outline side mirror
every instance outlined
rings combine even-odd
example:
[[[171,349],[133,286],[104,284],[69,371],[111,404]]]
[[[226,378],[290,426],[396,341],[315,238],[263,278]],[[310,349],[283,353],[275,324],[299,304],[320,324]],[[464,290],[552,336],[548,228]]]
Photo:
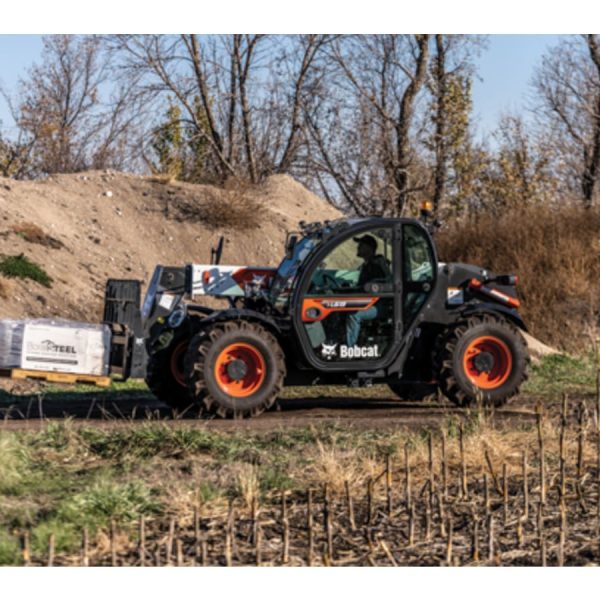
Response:
[[[286,243],[286,259],[291,260],[293,257],[295,246],[298,240],[298,236],[294,235],[290,235]]]

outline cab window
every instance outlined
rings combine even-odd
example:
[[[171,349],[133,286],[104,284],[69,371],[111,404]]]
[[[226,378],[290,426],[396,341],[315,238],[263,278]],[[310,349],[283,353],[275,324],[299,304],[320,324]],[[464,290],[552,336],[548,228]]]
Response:
[[[411,323],[425,302],[431,290],[431,285],[435,278],[435,272],[436,266],[427,234],[422,228],[416,225],[406,224],[403,228],[403,269],[404,293],[403,302],[404,322],[405,328]]]
[[[348,238],[337,246],[325,257],[314,271],[308,291],[308,295],[363,294],[368,290],[368,284],[390,284],[392,280],[392,250],[391,229],[381,228]]]

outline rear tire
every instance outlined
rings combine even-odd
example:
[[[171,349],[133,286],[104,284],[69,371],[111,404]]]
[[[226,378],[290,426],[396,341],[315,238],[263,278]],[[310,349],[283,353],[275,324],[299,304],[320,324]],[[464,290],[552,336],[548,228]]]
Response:
[[[247,418],[256,416],[273,406],[282,389],[286,370],[284,356],[280,346],[275,337],[260,325],[244,321],[217,323],[212,328],[197,335],[191,340],[185,360],[185,370],[190,394],[198,403],[202,403],[206,412],[225,418]]]
[[[184,338],[174,342],[167,348],[156,353],[150,357],[147,367],[147,371],[145,380],[150,390],[160,401],[177,410],[184,410],[195,403],[189,394],[184,375],[184,359],[189,339]]]
[[[481,400],[484,405],[493,406],[501,406],[511,397],[517,394],[521,385],[527,378],[527,368],[530,361],[525,340],[516,327],[501,317],[489,315],[479,315],[459,322],[452,326],[439,338],[436,353],[440,389],[451,401],[459,406],[468,406]]]

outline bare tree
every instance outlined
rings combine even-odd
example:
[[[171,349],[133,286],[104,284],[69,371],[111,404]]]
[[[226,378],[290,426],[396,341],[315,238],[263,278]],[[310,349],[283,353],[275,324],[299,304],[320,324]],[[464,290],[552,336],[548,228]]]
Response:
[[[506,114],[501,119],[498,127],[494,133],[495,147],[493,151],[481,152],[478,157],[477,192],[469,208],[475,211],[483,210],[500,213],[508,209],[521,208],[534,203],[552,203],[555,199],[557,182],[551,167],[552,148],[536,140],[528,131],[521,116]]]
[[[377,212],[388,214],[401,214],[406,210],[411,195],[423,189],[423,183],[416,178],[418,158],[415,152],[417,98],[424,86],[428,68],[430,35],[370,35],[366,36],[346,36],[333,43],[328,53],[331,64],[325,81],[320,90],[320,102],[307,117],[313,146],[319,157],[315,162],[323,192],[331,196],[331,184],[337,188],[343,203],[358,213]]]
[[[103,53],[101,39],[95,36],[45,36],[41,63],[34,65],[20,82],[16,98],[6,97],[18,129],[18,146],[27,149],[28,162],[27,175],[32,176],[42,174],[72,172],[91,168],[124,167],[126,162],[126,134],[135,119],[127,88],[108,90],[109,56]]]
[[[304,133],[303,108],[310,105],[310,96],[318,82],[320,71],[315,65],[321,51],[329,45],[335,36],[317,35],[312,35],[297,36],[290,52],[284,55],[287,68],[285,75],[291,83],[290,101],[285,105],[287,109],[284,118],[288,121],[287,134],[283,147],[283,151],[277,165],[277,172],[285,172],[289,170],[302,142]]]
[[[139,82],[137,93],[145,98],[146,106],[153,110],[164,105],[165,101],[176,102],[181,110],[181,124],[205,142],[209,147],[203,177],[221,182],[232,176],[258,182],[271,173],[292,171],[301,150],[304,126],[301,105],[311,78],[311,71],[316,58],[329,37],[316,35],[298,36],[231,35],[205,36],[188,34],[177,36],[112,36],[112,46],[121,56],[121,71],[124,77],[136,77]],[[148,122],[155,128],[156,124],[149,117]]]
[[[591,34],[571,38],[563,41],[545,55],[535,75],[533,83],[540,100],[535,107],[541,134],[552,141],[557,155],[556,167],[568,190],[578,192],[585,206],[591,207],[598,192],[598,180],[600,176],[600,53],[598,35]]]
[[[451,183],[452,157],[459,153],[464,156],[463,147],[467,141],[471,113],[470,92],[470,83],[475,71],[474,59],[485,46],[485,36],[443,35],[438,33],[435,37],[435,51],[432,57],[431,75],[427,82],[431,95],[431,118],[433,122],[433,131],[431,137],[431,144],[434,160],[434,180],[432,197],[434,212],[438,213],[445,203],[449,183]],[[454,179],[458,175],[454,168]]]
[[[418,199],[433,196],[436,208],[472,194],[477,170],[468,168],[469,152],[462,151],[467,142],[471,107],[469,85],[478,38],[472,36],[420,35],[202,35],[185,35],[47,36],[43,59],[23,80],[13,112],[21,135],[18,145],[3,145],[4,163],[25,173],[17,157],[29,157],[29,175],[107,167],[151,168],[185,180],[224,183],[230,176],[255,183],[274,173],[290,173],[342,208],[361,214],[403,215],[414,209]],[[467,172],[469,184],[457,182]]]
[[[435,180],[433,200],[434,213],[437,214],[445,196],[447,177],[448,163],[447,123],[448,107],[448,73],[446,64],[447,48],[442,34],[436,34],[435,39],[436,50],[432,78],[435,82],[434,95],[436,102],[434,121],[435,125],[434,143],[435,159]]]

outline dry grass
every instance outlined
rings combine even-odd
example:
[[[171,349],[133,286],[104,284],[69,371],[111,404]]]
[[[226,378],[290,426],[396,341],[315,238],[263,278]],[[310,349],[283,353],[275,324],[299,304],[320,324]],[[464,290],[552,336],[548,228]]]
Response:
[[[190,197],[181,196],[174,198],[170,201],[169,212],[176,220],[202,224],[211,229],[227,228],[237,230],[249,230],[259,228],[265,215],[265,209],[261,201],[253,193],[253,188],[245,183],[234,180],[227,183],[223,189],[207,189],[203,195]]]
[[[0,278],[0,298],[5,299],[9,298],[9,285],[7,281],[2,278]]]
[[[439,254],[442,260],[468,262],[489,268],[498,273],[512,273],[520,276],[519,294],[523,302],[522,313],[533,334],[546,342],[568,350],[581,351],[586,327],[590,322],[598,322],[600,315],[600,210],[569,207],[555,209],[539,206],[510,211],[500,216],[485,215],[471,221],[450,225],[438,235]]]
[[[26,464],[26,447],[14,438],[6,437],[0,437],[0,493],[4,493],[12,491],[14,487],[20,483],[23,477],[23,468]]]
[[[339,444],[334,438],[326,443],[318,439],[315,450],[309,453],[309,467],[302,477],[307,479],[310,484],[318,487],[327,484],[334,493],[342,493],[347,482],[353,490],[363,487],[369,479],[374,478],[380,467],[372,453],[364,450],[352,448]]]
[[[54,249],[60,249],[64,247],[64,244],[59,240],[47,234],[38,226],[32,223],[24,222],[12,226],[11,231],[23,238],[28,242],[37,244]]]
[[[145,178],[148,182],[164,185],[169,185],[176,181],[175,177],[171,174],[155,174]]]
[[[241,465],[237,473],[237,484],[238,492],[246,508],[249,509],[252,507],[253,503],[259,501],[260,491],[259,471],[255,465],[245,463]]]

